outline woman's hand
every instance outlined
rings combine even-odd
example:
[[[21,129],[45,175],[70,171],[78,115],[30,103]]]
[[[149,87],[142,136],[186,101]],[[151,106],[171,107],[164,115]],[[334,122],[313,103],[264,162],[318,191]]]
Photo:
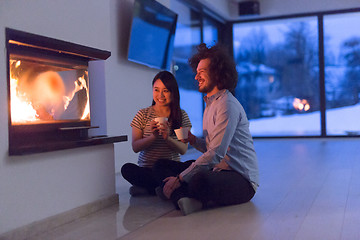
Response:
[[[169,128],[170,130],[169,126],[169,122],[166,121],[164,124],[160,124],[159,128],[158,126],[159,132],[159,134],[163,137],[164,141],[165,139],[166,141],[169,136],[169,130],[170,132]]]
[[[180,187],[181,185],[180,181],[178,177],[168,177],[166,178],[162,181],[166,183],[165,184],[163,188],[163,192],[165,196],[169,199],[174,190]]]
[[[159,136],[159,133],[158,122],[154,120],[153,119],[150,123],[150,127],[152,132],[155,137]]]
[[[155,137],[161,136],[165,141],[169,136],[169,122],[166,121],[165,123],[160,123],[154,120],[150,123],[151,130],[154,136],[157,136]]]

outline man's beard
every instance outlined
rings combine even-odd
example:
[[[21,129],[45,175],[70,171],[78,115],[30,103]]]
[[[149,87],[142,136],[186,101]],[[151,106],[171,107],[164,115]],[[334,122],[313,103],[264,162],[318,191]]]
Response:
[[[200,87],[199,85],[198,87],[198,91],[202,93],[208,93],[212,91],[216,85],[215,83],[211,81],[209,84],[205,85],[201,88]]]

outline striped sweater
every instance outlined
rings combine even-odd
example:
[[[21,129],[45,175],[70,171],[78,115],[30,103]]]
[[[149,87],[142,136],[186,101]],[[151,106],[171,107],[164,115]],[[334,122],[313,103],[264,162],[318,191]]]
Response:
[[[180,161],[180,154],[172,150],[167,144],[163,138],[160,137],[155,140],[151,146],[144,150],[140,152],[138,160],[139,167],[152,167],[156,160],[161,159],[167,159],[176,161]],[[131,122],[130,126],[140,129],[143,133],[143,137],[150,136],[152,133],[150,127],[150,122],[157,117],[158,117],[151,107],[144,108],[139,110]],[[191,123],[187,114],[184,110],[180,110],[182,111],[182,122],[181,127],[191,127]],[[176,135],[172,131],[169,136],[174,139],[177,139]],[[170,130],[171,128],[171,122],[170,124]]]

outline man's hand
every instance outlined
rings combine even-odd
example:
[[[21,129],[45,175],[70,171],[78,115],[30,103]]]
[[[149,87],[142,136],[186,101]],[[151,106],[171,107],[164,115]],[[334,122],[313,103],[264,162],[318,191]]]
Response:
[[[184,143],[190,143],[190,145],[194,145],[196,142],[196,136],[191,133],[189,129],[188,136],[188,138],[186,139],[180,140]]]
[[[213,171],[229,170],[231,169],[228,164],[224,161],[224,158],[220,163],[214,166]]]
[[[165,184],[163,188],[163,192],[165,196],[169,199],[174,190],[180,187],[181,186],[180,181],[178,177],[168,177],[166,178],[162,181],[166,183]]]

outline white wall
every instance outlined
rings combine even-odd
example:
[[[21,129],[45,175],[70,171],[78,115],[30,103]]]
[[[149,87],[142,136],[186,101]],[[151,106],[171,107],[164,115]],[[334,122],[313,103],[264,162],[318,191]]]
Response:
[[[80,44],[105,50],[111,50],[109,13],[110,15],[109,1],[87,0],[0,0],[0,7],[0,234],[31,223],[75,208],[100,199],[112,196],[115,192],[114,163],[114,145],[106,145],[22,156],[8,156],[8,121],[5,46],[5,27],[16,29]]]

